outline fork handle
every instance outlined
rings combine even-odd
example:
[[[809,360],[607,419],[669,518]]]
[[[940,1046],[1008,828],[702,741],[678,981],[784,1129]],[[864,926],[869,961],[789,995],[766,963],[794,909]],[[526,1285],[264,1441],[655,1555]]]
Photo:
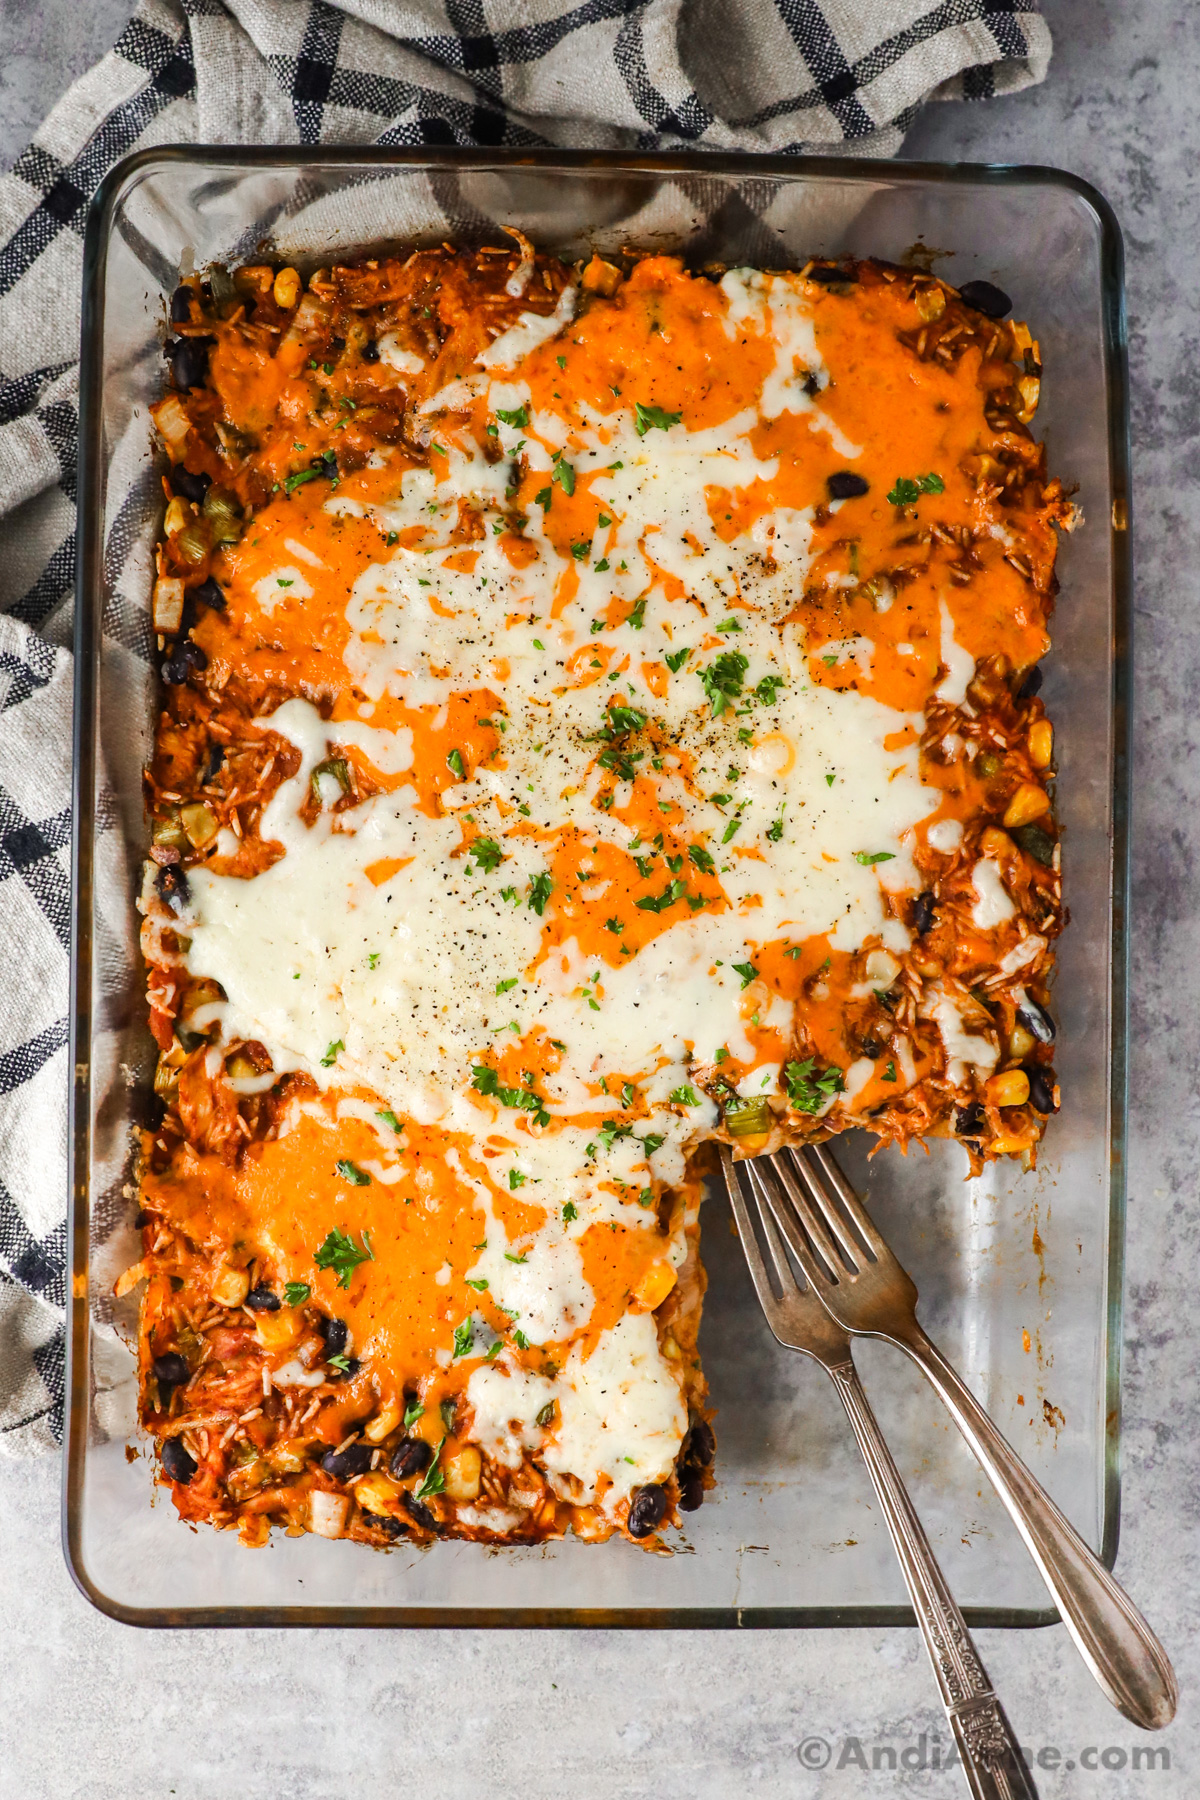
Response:
[[[903,1332],[887,1333],[888,1338],[908,1353],[928,1377],[987,1474],[1027,1546],[1072,1637],[1093,1676],[1115,1706],[1135,1724],[1145,1729],[1160,1729],[1170,1722],[1177,1707],[1177,1681],[1165,1650],[1137,1608],[1007,1442],[954,1369],[915,1321]]]
[[[1012,1729],[977,1654],[965,1622],[937,1561],[860,1381],[852,1360],[825,1365],[846,1411],[882,1507],[971,1792],[976,1800],[1037,1800],[1036,1791],[1024,1765]]]

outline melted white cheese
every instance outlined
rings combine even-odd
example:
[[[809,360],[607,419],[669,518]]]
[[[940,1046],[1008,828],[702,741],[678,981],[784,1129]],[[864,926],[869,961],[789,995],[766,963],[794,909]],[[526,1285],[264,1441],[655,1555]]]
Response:
[[[972,871],[972,884],[977,898],[972,910],[973,923],[981,930],[991,930],[1015,916],[1016,908],[1003,883],[998,863],[992,858],[983,858],[976,862]]]
[[[302,1069],[324,1089],[363,1084],[397,1113],[490,1140],[497,1181],[514,1169],[540,1219],[524,1239],[509,1240],[486,1187],[454,1152],[456,1171],[486,1215],[485,1243],[470,1271],[533,1344],[571,1345],[553,1382],[500,1359],[475,1369],[468,1383],[478,1443],[510,1468],[535,1447],[563,1491],[593,1498],[606,1475],[605,1507],[669,1473],[687,1422],[677,1374],[662,1358],[652,1315],[627,1314],[584,1356],[593,1303],[578,1239],[598,1223],[658,1231],[656,1212],[637,1201],[651,1180],[678,1182],[689,1142],[717,1119],[712,1100],[678,1098],[719,1049],[752,1062],[743,979],[734,968],[764,942],[824,933],[845,952],[882,942],[868,961],[866,988],[890,982],[910,934],[885,908],[885,895],[916,890],[915,828],[937,810],[941,795],[920,781],[917,745],[885,750],[900,732],[917,738],[924,719],[809,682],[807,641],[788,617],[811,560],[812,511],[781,508],[729,542],[716,533],[707,495],[740,494],[778,473],[752,446],[756,426],[784,411],[802,415],[849,460],[859,455],[819,406],[828,380],[801,285],[740,270],[722,279],[729,332],[770,335],[775,357],[757,407],[694,433],[678,422],[638,432],[632,410],[535,412],[523,428],[498,425],[499,460],[490,460],[453,415],[486,392],[490,414],[530,406],[520,364],[574,317],[573,289],[550,316],[528,313],[478,357],[478,371],[424,403],[446,454],[402,477],[398,497],[375,506],[338,493],[326,507],[407,537],[357,579],[347,605],[346,670],[366,697],[357,720],[328,724],[307,700],[290,700],[262,723],[296,747],[301,764],[264,811],[261,834],[282,846],[281,860],[251,881],[190,870],[188,970],[220,981],[229,999],[211,1012],[226,1039],[261,1040],[278,1070]],[[532,880],[548,871],[548,848],[524,827],[651,854],[597,799],[596,741],[616,700],[646,713],[697,767],[699,793],[684,785],[678,756],[665,755],[658,794],[672,833],[712,855],[728,907],[688,914],[618,966],[599,969],[570,932],[588,887],[555,888],[548,904],[566,926],[565,943],[538,962],[544,922],[526,902]],[[405,782],[335,814],[333,782],[314,821],[305,822],[315,768],[351,745],[392,780],[412,767],[412,736],[373,724],[381,699],[441,708],[454,694],[483,684],[503,695],[501,754],[443,793],[444,816],[429,817]],[[562,558],[547,535],[543,502],[531,505],[525,535],[536,556],[516,570],[499,544],[517,441],[548,487],[560,452],[599,500],[605,519],[580,557]],[[549,1130],[473,1091],[470,1070],[511,1032],[540,1030],[567,1047],[559,1071],[541,1082]],[[934,1009],[952,1071],[995,1066],[996,1049],[968,1032],[944,993]],[[338,1111],[371,1125],[381,1154],[365,1166],[385,1188],[397,1181],[396,1141],[366,1101],[342,1098]],[[746,658],[741,699],[716,716],[702,676],[726,650]],[[942,606],[943,699],[961,701],[974,668]],[[642,1107],[636,1131],[617,1136],[618,1103],[589,1089],[609,1071],[636,1077]],[[263,611],[321,578],[292,545],[298,562],[259,580],[254,594]],[[461,853],[464,812],[475,831],[499,842],[504,861],[487,872]],[[822,648],[869,671],[872,645],[857,639]],[[471,568],[455,531],[468,510],[482,526]],[[660,696],[642,669],[688,652]],[[688,1255],[682,1221],[662,1248],[676,1269]],[[774,1065],[741,1081],[747,1096],[779,1085]],[[865,1058],[847,1074],[848,1096],[864,1090],[874,1066]],[[381,357],[402,374],[419,359],[381,341]],[[980,909],[1008,897],[976,869]],[[761,1001],[763,1024],[787,1026],[789,1006]],[[605,622],[613,598],[638,610],[615,629]],[[591,680],[587,645],[620,681]],[[676,577],[687,598],[668,599],[656,572]],[[916,1075],[906,1043],[895,1053],[906,1082]],[[554,1427],[535,1425],[549,1398],[559,1403]],[[950,849],[950,830],[932,827],[929,842]]]

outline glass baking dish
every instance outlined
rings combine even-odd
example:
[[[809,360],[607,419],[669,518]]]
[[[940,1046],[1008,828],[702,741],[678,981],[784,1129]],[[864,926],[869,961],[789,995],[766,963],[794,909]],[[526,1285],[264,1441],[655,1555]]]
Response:
[[[441,240],[490,241],[509,223],[569,258],[630,247],[677,251],[689,261],[783,267],[843,251],[932,264],[956,284],[987,277],[1007,290],[1041,342],[1046,372],[1039,420],[1054,472],[1078,484],[1085,524],[1062,544],[1060,595],[1044,696],[1056,725],[1069,929],[1062,940],[1057,995],[1062,1113],[1051,1124],[1036,1175],[1005,1164],[969,1183],[962,1149],[946,1143],[866,1162],[867,1140],[837,1147],[919,1288],[927,1326],[1084,1535],[1112,1564],[1117,1538],[1125,1114],[1129,621],[1128,448],[1121,239],[1110,208],[1086,183],[1051,170],[806,159],[520,152],[162,148],[129,157],[101,185],[88,220],[84,281],[75,756],[72,1273],[63,1541],[73,1578],[102,1611],[138,1624],[844,1625],[912,1622],[888,1537],[835,1394],[816,1366],[777,1347],[758,1309],[723,1199],[708,1200],[703,1235],[710,1283],[701,1345],[717,1412],[719,1482],[671,1555],[648,1556],[622,1541],[500,1551],[463,1543],[377,1553],[309,1536],[247,1552],[233,1535],[186,1529],[153,1486],[151,1463],[136,1430],[130,1340],[137,1298],[114,1302],[113,1279],[135,1257],[130,1128],[144,1115],[152,1074],[133,901],[144,840],[140,771],[150,745],[156,693],[147,600],[161,500],[146,408],[159,392],[164,303],[182,271],[214,261],[276,255],[306,268],[375,248]],[[867,1385],[949,1578],[972,1624],[1034,1625],[1057,1617],[1005,1514],[920,1376],[898,1352],[864,1340],[857,1351]]]

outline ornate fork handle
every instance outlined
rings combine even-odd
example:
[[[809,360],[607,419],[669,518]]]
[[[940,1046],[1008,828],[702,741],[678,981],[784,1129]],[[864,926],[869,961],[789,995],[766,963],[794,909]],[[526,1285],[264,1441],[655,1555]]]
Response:
[[[930,1380],[983,1467],[1026,1544],[1080,1652],[1098,1683],[1125,1717],[1146,1729],[1157,1729],[1171,1722],[1178,1699],[1174,1671],[1160,1643],[1132,1602],[1015,1453],[953,1368],[915,1320],[886,1334],[916,1362]]]
[[[852,1360],[824,1364],[842,1401],[881,1503],[972,1794],[979,1800],[1037,1800],[1036,1791],[1024,1767],[1008,1721],[974,1649],[967,1626],[943,1576],[858,1377]]]

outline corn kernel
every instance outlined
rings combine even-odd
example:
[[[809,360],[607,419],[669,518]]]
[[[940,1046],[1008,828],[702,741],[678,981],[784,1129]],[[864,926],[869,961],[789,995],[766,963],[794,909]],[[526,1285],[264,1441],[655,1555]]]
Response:
[[[197,849],[202,849],[216,837],[219,829],[216,818],[208,807],[201,803],[190,803],[181,808],[180,815],[181,823],[190,843]]]
[[[448,1498],[458,1501],[471,1501],[479,1496],[481,1481],[481,1452],[474,1446],[466,1445],[456,1453],[444,1459],[442,1466],[444,1481],[443,1491]]]
[[[1023,1105],[1029,1099],[1030,1087],[1028,1076],[1023,1069],[1009,1069],[991,1077],[986,1084],[985,1091],[989,1103],[998,1107],[1010,1107]]]
[[[298,1336],[300,1324],[297,1314],[293,1308],[282,1308],[275,1312],[263,1312],[256,1315],[255,1324],[256,1336],[261,1347],[270,1352],[275,1352],[290,1349]]]
[[[191,519],[191,513],[185,501],[175,496],[168,504],[164,519],[164,531],[167,536],[175,535],[184,529]]]
[[[1030,728],[1028,742],[1030,761],[1038,768],[1046,768],[1050,763],[1053,751],[1053,729],[1049,720],[1044,718],[1036,721]]]
[[[261,299],[272,290],[274,277],[273,272],[268,265],[246,265],[234,271],[232,277],[235,287],[241,294],[256,299]]]
[[[307,1463],[306,1448],[306,1441],[292,1438],[277,1443],[268,1451],[268,1460],[273,1468],[280,1473],[297,1474],[302,1472]]]
[[[1028,1149],[1029,1140],[1027,1135],[1007,1134],[999,1134],[989,1141],[989,1149],[997,1155],[1024,1153]]]
[[[1022,1025],[1016,1023],[1009,1037],[1008,1046],[1010,1056],[1015,1060],[1023,1059],[1033,1048],[1035,1041],[1031,1033]]]
[[[770,1140],[770,1132],[755,1132],[738,1137],[737,1142],[739,1150],[747,1157],[753,1157],[759,1155],[766,1147]]]
[[[1033,783],[1022,783],[1011,798],[1002,823],[1010,829],[1026,825],[1050,812],[1050,800],[1043,789]]]
[[[939,286],[918,289],[914,297],[917,312],[923,321],[931,323],[942,317],[946,309],[946,298],[943,289]]]
[[[213,1276],[210,1290],[214,1302],[226,1307],[238,1307],[243,1303],[249,1290],[249,1275],[247,1270],[223,1264]]]
[[[326,1538],[337,1539],[343,1534],[350,1506],[349,1496],[332,1493],[322,1489],[313,1489],[309,1502],[309,1522],[311,1531]]]
[[[275,277],[273,287],[273,296],[276,304],[283,310],[289,310],[297,304],[301,289],[301,280],[298,272],[293,268],[282,269]]]
[[[611,298],[621,284],[623,277],[620,269],[594,254],[583,272],[580,283],[586,291],[597,292]]]
[[[645,1311],[652,1311],[664,1301],[676,1284],[676,1271],[666,1261],[659,1261],[652,1265],[642,1276],[632,1292]]]
[[[394,1401],[384,1405],[378,1414],[364,1426],[363,1435],[366,1440],[375,1444],[380,1443],[396,1429],[401,1419],[401,1407]]]
[[[982,856],[1002,861],[1005,857],[1015,854],[1015,846],[1006,833],[995,827],[988,827],[981,836],[980,849]]]
[[[395,1510],[395,1504],[401,1490],[390,1478],[381,1472],[371,1472],[360,1478],[355,1487],[355,1497],[360,1507],[371,1513],[387,1515]]]
[[[184,582],[179,578],[163,577],[154,582],[152,616],[155,631],[171,635],[178,630],[182,621],[184,601]]]

